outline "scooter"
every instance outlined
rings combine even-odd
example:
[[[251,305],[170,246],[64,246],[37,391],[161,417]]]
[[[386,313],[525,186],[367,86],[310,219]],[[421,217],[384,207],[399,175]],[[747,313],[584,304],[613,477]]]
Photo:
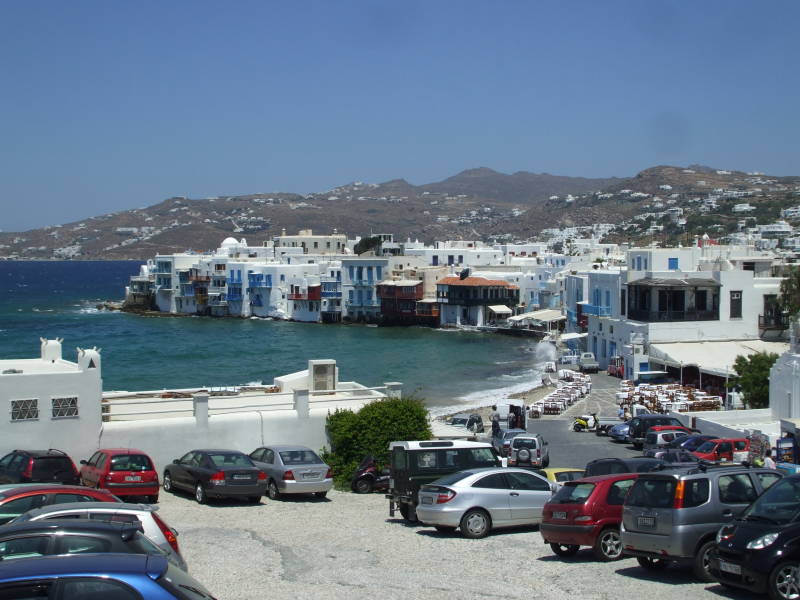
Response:
[[[374,457],[371,455],[367,455],[362,460],[351,479],[351,488],[355,493],[365,494],[374,491],[385,491],[389,489],[390,479],[390,473],[388,469],[378,470]]]
[[[588,415],[582,415],[574,419],[572,428],[574,432],[591,431],[596,429],[598,421],[595,413]]]

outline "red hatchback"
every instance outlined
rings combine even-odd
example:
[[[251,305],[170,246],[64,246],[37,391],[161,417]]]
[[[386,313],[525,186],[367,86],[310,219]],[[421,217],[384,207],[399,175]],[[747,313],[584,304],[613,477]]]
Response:
[[[101,449],[95,452],[89,460],[81,460],[80,476],[82,485],[91,487],[107,489],[117,496],[146,496],[148,503],[158,503],[159,481],[152,461],[149,456],[140,450],[129,448],[118,448],[116,449]]]
[[[24,513],[47,505],[80,502],[119,502],[121,501],[107,490],[95,490],[80,486],[75,486],[55,484],[26,484],[18,485],[8,484],[0,487],[0,525],[4,524]]]
[[[583,478],[565,483],[544,507],[540,532],[545,542],[550,544],[554,552],[561,556],[575,555],[581,546],[591,546],[598,560],[611,561],[623,558],[620,531],[623,502],[639,473],[624,473]]]

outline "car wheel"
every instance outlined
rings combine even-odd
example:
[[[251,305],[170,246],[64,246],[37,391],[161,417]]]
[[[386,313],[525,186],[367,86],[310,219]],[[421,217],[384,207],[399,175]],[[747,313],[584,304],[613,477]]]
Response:
[[[367,478],[360,478],[355,482],[354,487],[354,492],[361,494],[366,494],[372,492],[372,481]]]
[[[568,545],[564,544],[550,543],[550,546],[554,553],[559,556],[566,557],[575,555],[579,550],[580,547],[577,545]]]
[[[276,500],[280,499],[281,494],[274,480],[270,480],[267,487],[267,491],[268,497],[272,500]]]
[[[574,425],[573,426],[573,430],[576,432],[580,432],[582,428],[580,425],[576,424]]]
[[[206,492],[202,486],[202,484],[198,482],[195,487],[195,497],[196,501],[200,504],[204,504],[207,500]]]
[[[327,494],[327,491],[322,491],[324,492],[315,492],[314,495],[317,498],[322,499],[326,498]]]
[[[542,468],[546,468],[550,465],[549,456],[545,458],[542,463]]]
[[[147,497],[147,499],[148,503],[153,504],[157,504],[159,500],[159,496],[157,495],[152,495]]]
[[[418,521],[414,505],[407,503],[400,503],[399,508],[402,517],[406,520],[413,523]]]
[[[664,559],[659,559],[647,557],[637,557],[637,560],[640,566],[648,570],[656,571],[665,569],[670,562]]]
[[[471,509],[465,513],[460,522],[461,532],[464,537],[475,539],[486,537],[491,529],[491,520],[489,516],[484,510],[478,509]]]
[[[773,600],[794,600],[800,597],[800,563],[793,561],[785,561],[780,563],[774,568],[769,577],[768,584],[768,589],[769,597]]]
[[[163,489],[167,492],[171,492],[173,491],[173,487],[170,473],[169,472],[165,472],[163,478]]]
[[[603,530],[596,539],[593,549],[596,558],[602,561],[612,561],[622,559],[622,546],[620,532],[618,529],[612,527]]]
[[[701,545],[693,561],[693,570],[696,577],[705,582],[716,581],[710,572],[710,552],[716,545],[715,541],[711,540]]]
[[[435,528],[438,532],[443,533],[453,533],[456,529],[455,527],[449,526],[440,525],[436,525]]]

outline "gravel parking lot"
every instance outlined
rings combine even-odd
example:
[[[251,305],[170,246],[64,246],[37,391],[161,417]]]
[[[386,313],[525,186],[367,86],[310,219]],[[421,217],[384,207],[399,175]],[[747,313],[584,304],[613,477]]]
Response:
[[[690,598],[744,598],[748,596],[726,591],[719,585],[695,583],[688,568],[673,568],[653,575],[641,569],[633,558],[613,563],[597,563],[587,548],[571,559],[557,558],[543,542],[536,528],[501,530],[482,540],[467,540],[456,534],[440,534],[431,528],[407,525],[403,520],[388,518],[388,502],[381,494],[361,495],[333,491],[325,501],[307,498],[272,501],[265,498],[259,506],[227,501],[200,506],[187,496],[162,493],[160,515],[180,532],[179,543],[192,573],[220,599],[307,598],[348,598],[371,595],[387,598],[535,598],[562,600],[566,597],[619,599],[623,598],[672,599],[679,595]]]

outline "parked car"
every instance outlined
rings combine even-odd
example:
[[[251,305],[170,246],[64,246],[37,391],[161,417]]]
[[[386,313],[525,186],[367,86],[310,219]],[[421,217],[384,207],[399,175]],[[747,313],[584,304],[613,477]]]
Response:
[[[305,494],[310,493],[319,498],[324,498],[333,485],[332,472],[329,466],[312,450],[303,446],[287,445],[260,447],[250,453],[249,457],[267,478],[267,493],[271,500],[278,500],[282,494]]]
[[[17,487],[11,487],[0,491],[0,525],[4,524],[24,513],[34,509],[57,504],[80,502],[100,502],[117,503],[122,502],[107,490],[90,489],[82,486],[65,486],[57,484],[37,484],[35,485],[24,485]]]
[[[533,471],[544,477],[549,481],[559,484],[578,479],[584,477],[584,470],[582,469],[559,467],[547,467],[549,468],[536,469]]]
[[[142,451],[130,448],[121,449],[102,449],[97,451],[87,460],[81,460],[80,477],[81,484],[91,487],[110,489],[117,497],[144,496],[151,503],[157,503],[158,499],[160,486],[157,473],[150,457]]]
[[[417,520],[418,493],[422,485],[430,483],[446,475],[463,470],[501,466],[501,462],[492,446],[486,443],[450,440],[404,441],[390,443],[391,462],[390,467],[391,484],[385,498],[390,500],[389,515],[393,517],[397,508],[400,512],[403,518],[412,522]]]
[[[596,359],[594,354],[591,352],[582,352],[578,361],[578,366],[580,371],[584,373],[597,373],[599,369],[599,364]]]
[[[27,598],[57,598],[61,600],[80,600],[119,599],[132,600],[140,598],[164,600],[216,600],[195,578],[174,565],[164,556],[133,554],[108,553],[104,554],[79,554],[66,558],[62,556],[27,558],[0,562],[0,597]]]
[[[81,502],[52,505],[29,511],[15,518],[11,523],[17,523],[46,520],[81,519],[127,523],[133,523],[140,527],[144,535],[175,563],[183,569],[187,569],[186,563],[181,554],[177,540],[178,532],[157,515],[158,507],[150,505],[126,503]]]
[[[520,434],[511,439],[510,452],[507,466],[528,467],[539,467],[546,468],[549,464],[549,444],[544,440],[540,434]]]
[[[701,445],[693,452],[698,458],[710,461],[718,461],[739,462],[748,458],[750,446],[750,440],[746,438],[726,438],[709,440]]]
[[[197,503],[206,503],[208,498],[243,497],[254,503],[259,502],[266,489],[266,475],[252,461],[248,456],[240,452],[231,450],[192,450],[166,467],[163,474],[163,487],[165,491],[171,492],[177,489],[193,492]]]
[[[641,449],[644,443],[646,434],[651,427],[672,425],[678,427],[684,427],[683,423],[676,418],[658,414],[644,414],[633,417],[629,422],[629,428],[628,439],[636,449]]]
[[[545,506],[543,520],[540,526],[540,532],[545,542],[550,544],[553,551],[560,556],[570,556],[575,554],[582,545],[592,547],[595,557],[603,561],[612,561],[622,558],[622,546],[619,528],[621,520],[622,506],[627,493],[639,475],[635,473],[627,473],[579,479],[565,483]]]
[[[490,468],[462,471],[448,475],[420,488],[417,512],[418,519],[425,525],[434,525],[438,531],[454,531],[458,527],[465,538],[483,538],[494,528],[524,525],[534,525],[541,522],[544,505],[551,497],[555,486],[544,478],[528,470],[513,468]]]
[[[141,554],[164,555],[163,551],[140,532],[140,524],[74,519],[63,520],[27,521],[10,524],[0,528],[0,561],[51,555],[69,555],[83,553],[104,553],[108,552]]]
[[[691,563],[696,577],[706,581],[713,580],[709,570],[710,551],[715,547],[715,537],[720,526],[736,517],[764,490],[779,480],[783,475],[776,470],[735,466],[702,466],[698,468],[667,472],[642,474],[635,482],[624,503],[621,532],[624,553],[636,557],[642,567],[652,570],[661,569],[674,561]]]
[[[469,431],[476,433],[484,433],[484,426],[482,418],[480,414],[474,413],[470,414],[466,413],[461,413],[452,417],[447,423],[452,426],[466,429]]]
[[[672,430],[665,430],[653,431],[657,428],[651,428],[646,435],[643,447],[643,451],[662,449],[666,448],[670,443],[678,439],[687,437],[689,433],[680,429]]]
[[[664,463],[663,460],[644,457],[636,457],[632,458],[606,458],[596,459],[587,463],[585,471],[585,477],[613,474],[630,473],[642,473],[651,471],[661,468]]]
[[[613,426],[608,429],[608,435],[610,439],[616,442],[623,442],[627,441],[630,426],[628,422],[624,422]]]
[[[78,473],[74,463],[70,457],[62,451],[54,449],[44,450],[18,450],[11,451],[0,460],[0,483],[47,483],[56,482],[68,485],[77,485],[79,481]]]
[[[663,448],[645,449],[644,455],[649,457],[658,458],[665,452],[672,450],[679,450],[690,453],[695,450],[706,441],[712,439],[716,439],[716,436],[699,434],[694,434],[684,437],[678,437],[668,444]]]
[[[798,570],[800,566],[800,548],[797,544],[800,533],[800,476],[795,475],[787,477],[771,486],[748,507],[735,522],[721,526],[716,537],[717,547],[710,552],[710,573],[721,583],[760,594],[767,593],[774,599],[788,600],[798,596]]]
[[[507,457],[510,455],[511,441],[513,439],[518,435],[527,434],[526,429],[501,429],[497,436],[492,436],[492,444],[498,454],[502,457]]]

